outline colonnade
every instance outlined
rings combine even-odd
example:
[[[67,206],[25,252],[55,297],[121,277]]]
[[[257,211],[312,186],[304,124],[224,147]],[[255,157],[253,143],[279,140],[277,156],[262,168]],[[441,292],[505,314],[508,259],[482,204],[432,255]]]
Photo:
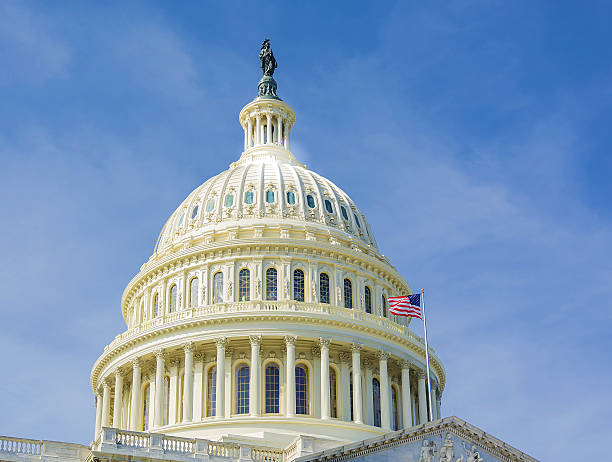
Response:
[[[270,412],[266,398],[267,377],[262,377],[262,336],[252,334],[248,339],[250,346],[248,389],[248,417],[265,417],[271,415],[310,417],[325,420],[334,418],[359,424],[376,425],[387,431],[408,427],[428,421],[427,410],[426,375],[420,367],[404,359],[393,357],[387,352],[368,347],[358,343],[350,344],[350,354],[345,346],[332,345],[331,338],[306,339],[301,337],[298,345],[296,336],[286,335],[280,343],[278,338],[264,338],[285,350],[284,358],[271,357],[285,371],[285,380],[276,382],[278,399],[284,403],[277,407],[280,412]],[[172,359],[170,368],[174,371],[166,390],[168,352],[161,349],[154,352],[155,363],[154,370],[143,374],[143,363],[150,363],[150,356],[132,360],[101,381],[101,393],[96,394],[96,434],[105,426],[139,431],[182,423],[186,424],[207,419],[222,419],[241,417],[236,410],[237,391],[235,377],[236,364],[247,361],[246,357],[233,361],[231,344],[245,345],[244,339],[218,337],[215,341],[216,356],[210,355],[206,368],[203,356],[199,353],[194,366],[194,344],[189,342],[182,345],[182,361],[184,372],[181,380],[176,380],[179,361]],[[301,383],[300,397],[307,396],[307,406],[296,409],[296,366],[308,368],[307,383]],[[214,415],[209,415],[205,409],[213,409],[208,401],[213,395],[212,390],[203,391],[208,385],[206,370],[210,371],[215,366]],[[433,420],[440,418],[440,395],[437,382],[432,379]],[[131,384],[124,386],[124,372],[131,367]],[[176,404],[171,420],[167,418],[169,402]],[[332,347],[337,359],[332,367],[329,354]],[[306,360],[304,352],[309,350],[313,354]],[[200,346],[209,349],[213,345],[209,342]],[[143,390],[148,386],[148,394],[143,396]],[[307,386],[307,394],[303,393],[303,386]],[[391,373],[389,364],[391,359],[393,368]],[[297,345],[300,353],[296,360]]]
[[[290,133],[291,127],[289,122],[283,114],[276,112],[265,112],[249,116],[246,122],[244,142],[244,148],[245,150],[251,147],[261,145],[278,145],[283,147],[288,150],[290,149]]]

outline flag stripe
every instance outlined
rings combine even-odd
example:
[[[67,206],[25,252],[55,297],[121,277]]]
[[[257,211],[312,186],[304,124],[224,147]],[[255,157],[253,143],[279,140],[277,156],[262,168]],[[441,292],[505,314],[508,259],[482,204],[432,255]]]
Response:
[[[389,297],[388,302],[390,306],[389,313],[398,316],[414,317],[422,320],[421,314],[420,301],[420,294],[409,295],[396,297]]]

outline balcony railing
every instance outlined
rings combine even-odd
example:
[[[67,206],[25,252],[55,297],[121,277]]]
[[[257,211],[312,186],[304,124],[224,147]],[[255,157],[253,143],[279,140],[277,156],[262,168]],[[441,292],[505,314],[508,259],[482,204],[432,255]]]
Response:
[[[16,454],[39,455],[42,453],[43,442],[39,440],[33,440],[0,436],[0,452]]]

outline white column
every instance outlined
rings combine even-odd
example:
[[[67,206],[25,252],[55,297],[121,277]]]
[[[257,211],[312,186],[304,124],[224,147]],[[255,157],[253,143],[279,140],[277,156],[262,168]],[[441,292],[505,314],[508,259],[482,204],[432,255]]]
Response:
[[[266,138],[267,144],[272,144],[272,123],[271,116],[268,112],[268,114],[266,114]]]
[[[203,409],[202,407],[203,401],[203,367],[204,357],[202,353],[198,353],[194,355],[194,373],[193,396],[194,400],[193,409],[193,421],[200,421],[202,417],[202,413]]]
[[[177,360],[173,360],[169,362],[169,372],[170,376],[169,385],[169,392],[170,400],[168,412],[168,423],[172,425],[177,423],[177,417],[180,413],[177,409],[178,405],[177,405],[180,393],[178,389],[179,377],[179,370],[180,362]]]
[[[426,389],[426,377],[424,371],[419,371],[418,376],[418,386],[417,388],[418,392],[419,410],[419,424],[425,424],[428,420]]]
[[[285,130],[284,137],[284,145],[285,149],[290,149],[290,145],[289,141],[290,135],[290,127],[288,123],[286,123],[284,127],[284,132]]]
[[[277,142],[278,146],[283,144],[283,120],[281,114],[277,115],[278,125]]]
[[[140,431],[141,429],[139,425],[140,415],[140,404],[141,372],[140,361],[137,358],[132,361],[133,370],[132,381],[131,409],[130,430],[133,431]]]
[[[115,428],[120,428],[121,424],[122,399],[123,389],[123,378],[119,369],[115,370],[115,387],[114,398],[113,419],[112,426]]]
[[[189,342],[182,345],[185,353],[185,370],[183,384],[183,422],[192,422],[193,414],[193,343]]]
[[[253,135],[252,118],[249,116],[247,123],[247,145],[244,149],[252,147],[253,142]]]
[[[296,406],[295,369],[295,345],[296,337],[292,336],[285,336],[287,356],[286,361],[286,399],[287,397],[286,413],[287,417],[291,417],[295,416]]]
[[[372,382],[373,376],[373,363],[368,357],[364,361],[364,367],[362,373],[365,379],[364,381],[365,383],[363,392],[365,397],[364,402],[365,406],[364,407],[363,423],[370,425],[374,425],[373,406],[373,386]]]
[[[95,430],[94,441],[96,440],[99,433],[101,429],[102,409],[102,396],[98,393],[97,392],[95,396],[96,408],[96,419]]]
[[[256,125],[255,130],[256,128],[255,139],[255,144],[258,145],[262,143],[261,136],[261,118],[258,114],[256,117]]]
[[[217,360],[216,383],[216,418],[221,419],[225,417],[225,349],[227,341],[225,337],[216,338],[217,352]]]
[[[360,355],[361,345],[354,343],[352,345],[352,356],[353,378],[353,419],[355,423],[362,423],[362,408],[361,387],[362,383],[361,372],[361,364]]]
[[[405,429],[412,426],[411,392],[410,387],[410,363],[406,361],[402,362],[401,376],[402,398],[402,408],[403,426]]]
[[[379,372],[381,392],[380,394],[381,406],[381,422],[383,429],[389,430],[391,427],[390,400],[390,394],[388,370],[387,363],[389,355],[387,352],[381,351],[379,354]]]
[[[437,414],[436,402],[437,402],[436,386],[432,383],[431,392],[432,413],[433,420],[438,420],[439,416]]]
[[[249,408],[251,416],[258,416],[260,412],[260,352],[261,336],[256,335],[252,335],[249,337],[251,345],[251,356],[250,379],[250,383],[249,388],[250,392],[249,401]]]
[[[163,387],[165,367],[164,356],[163,350],[161,349],[155,352],[156,360],[155,390],[154,404],[154,427],[161,427],[163,424]]]
[[[350,355],[346,352],[340,352],[341,367],[341,381],[342,385],[341,388],[342,392],[341,393],[342,403],[341,414],[342,420],[347,421],[351,421],[351,412],[350,389],[350,372],[349,367]]]
[[[321,419],[330,419],[330,379],[329,372],[330,368],[329,363],[329,346],[332,341],[328,338],[321,338],[319,339],[321,354]]]
[[[438,419],[440,419],[442,418],[441,413],[441,390],[439,394],[438,392],[437,400],[435,404],[436,406],[436,410]]]
[[[103,383],[103,393],[102,416],[102,424],[101,422],[102,427],[110,427],[110,421],[109,423],[110,417],[110,384],[105,380]]]

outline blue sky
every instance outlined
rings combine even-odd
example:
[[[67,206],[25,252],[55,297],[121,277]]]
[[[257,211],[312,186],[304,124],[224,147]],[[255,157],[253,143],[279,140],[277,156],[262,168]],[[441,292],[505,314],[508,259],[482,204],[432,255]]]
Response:
[[[608,449],[611,381],[612,175],[612,59],[609,2],[472,1],[452,2],[165,2],[0,2],[0,185],[2,225],[0,239],[1,336],[4,374],[0,384],[0,434],[89,443],[95,418],[88,372],[102,350],[124,327],[120,312],[121,291],[150,255],[162,224],[188,193],[239,157],[243,139],[236,115],[254,97],[260,73],[257,55],[262,38],[270,37],[279,65],[275,75],[281,96],[298,114],[291,142],[298,158],[348,192],[370,219],[380,247],[413,287],[427,289],[431,342],[448,369],[443,414],[459,416],[541,460],[570,460],[579,447],[584,460],[598,458]]]

